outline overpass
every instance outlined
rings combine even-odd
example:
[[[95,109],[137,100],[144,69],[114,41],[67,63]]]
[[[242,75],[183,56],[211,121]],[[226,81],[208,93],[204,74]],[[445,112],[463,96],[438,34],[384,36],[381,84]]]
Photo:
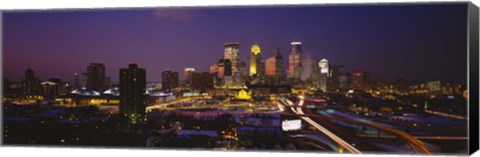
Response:
[[[319,118],[323,119],[340,121],[348,123],[360,125],[367,126],[389,133],[393,134],[400,138],[404,139],[406,141],[411,145],[418,151],[427,154],[433,154],[429,147],[426,146],[423,142],[416,138],[402,131],[397,130],[380,125],[363,122],[360,121],[343,118],[318,115],[310,114],[305,114],[302,109],[304,102],[306,96],[302,95],[298,96],[299,100],[298,104],[294,105],[291,101],[287,100],[283,101],[286,107],[290,107],[290,109],[296,114],[291,114],[300,117],[305,121],[322,132],[324,134],[338,144],[343,147],[347,150],[352,153],[362,153],[358,149],[348,143],[343,139],[334,134],[328,130],[311,119],[312,118]]]

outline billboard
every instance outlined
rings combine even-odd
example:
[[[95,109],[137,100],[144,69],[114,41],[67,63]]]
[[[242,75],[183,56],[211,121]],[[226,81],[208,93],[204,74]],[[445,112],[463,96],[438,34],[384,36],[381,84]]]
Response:
[[[285,131],[299,130],[301,127],[301,120],[299,119],[297,120],[284,120],[282,123],[282,130]]]

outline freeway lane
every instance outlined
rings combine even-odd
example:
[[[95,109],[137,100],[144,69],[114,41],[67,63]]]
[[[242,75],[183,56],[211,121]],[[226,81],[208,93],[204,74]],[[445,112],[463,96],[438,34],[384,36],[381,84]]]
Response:
[[[352,153],[361,154],[361,151],[360,151],[353,146],[348,143],[339,137],[322,126],[318,124],[308,117],[301,117],[302,119],[320,131],[325,135],[335,142],[348,151]],[[290,107],[290,108],[294,113],[303,115],[304,114],[301,108],[302,107],[297,107],[297,109],[293,108],[295,107]],[[293,102],[289,101],[291,100],[286,100],[287,105],[285,106],[293,106]],[[300,102],[301,101],[298,106],[302,106],[303,105],[303,101],[301,98]]]
[[[295,112],[300,116],[319,117],[323,117],[323,118],[342,121],[350,123],[363,125],[368,126],[396,135],[401,138],[404,139],[411,144],[414,148],[420,152],[422,152],[428,154],[432,154],[432,152],[423,142],[412,136],[402,131],[401,131],[387,127],[381,125],[369,123],[362,122],[354,120],[336,117],[330,117],[315,115],[304,114],[303,112]],[[298,106],[303,106],[304,101],[306,97],[302,95],[297,97],[300,99]],[[302,111],[302,107],[297,107],[298,111]]]

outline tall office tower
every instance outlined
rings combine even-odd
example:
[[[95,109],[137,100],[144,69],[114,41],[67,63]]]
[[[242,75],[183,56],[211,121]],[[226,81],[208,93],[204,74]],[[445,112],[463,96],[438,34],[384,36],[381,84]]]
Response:
[[[225,76],[232,76],[232,65],[230,61],[231,60],[221,59],[220,59],[218,63],[219,68],[217,77],[223,78]]]
[[[146,93],[145,95],[146,89],[146,70],[138,67],[136,64],[129,64],[129,68],[123,68],[119,70],[119,79],[120,77],[119,85],[120,109],[119,107],[120,115],[128,118],[127,124],[144,124],[146,121]]]
[[[288,74],[288,78],[296,80],[300,79],[302,71],[302,64],[301,59],[302,61],[301,55],[302,53],[301,42],[292,42],[291,45],[292,45],[291,52],[289,56],[289,63]]]
[[[321,77],[320,69],[321,69],[318,64],[319,62],[319,60],[315,58],[311,57],[305,57],[303,63],[303,68],[302,75],[301,77],[303,81],[306,76],[306,82],[308,87],[318,88],[320,87]]]
[[[105,67],[103,64],[99,63],[91,63],[87,68],[87,89],[91,89],[99,92],[103,91],[105,88]]]
[[[186,83],[190,84],[191,82],[191,77],[194,72],[195,74],[195,68],[194,68],[188,67],[190,68],[184,68],[184,79],[186,82]]]
[[[273,56],[269,57],[265,62],[265,75],[271,79],[274,84],[279,84],[280,82],[283,78],[284,67],[283,64],[283,58],[278,48],[276,48],[275,50],[274,48]]]
[[[217,75],[219,68],[218,63],[215,63],[211,65],[209,69],[209,73],[215,75]]]
[[[23,95],[28,97],[29,96],[36,96],[41,94],[41,82],[39,78],[35,77],[35,72],[31,69],[27,69],[25,72],[25,76],[23,80],[22,81],[22,87]]]
[[[249,75],[252,76],[262,76],[264,75],[264,71],[262,61],[261,54],[261,50],[258,44],[253,44],[251,48],[250,58]]]
[[[365,90],[365,89],[367,82],[367,76],[365,72],[357,71],[356,71],[351,74],[351,89],[356,90]]]
[[[74,85],[73,83],[74,88],[86,88],[87,83],[88,79],[87,73],[74,73]]]
[[[178,87],[179,82],[178,73],[178,72],[169,71],[166,71],[162,72],[162,89],[166,90],[170,90]]]
[[[224,46],[224,59],[226,59],[230,60],[232,69],[232,73],[236,73],[239,72],[239,43],[235,42],[231,42],[229,43],[225,43]]]
[[[340,89],[340,80],[344,78],[340,78],[344,75],[344,67],[341,65],[330,65],[330,71],[331,77],[328,79],[327,84],[327,90],[332,91],[339,89]]]
[[[318,62],[318,66],[320,69],[320,75],[319,82],[320,90],[324,92],[328,91],[327,90],[327,81],[328,77],[330,77],[329,63],[327,59],[324,58]]]

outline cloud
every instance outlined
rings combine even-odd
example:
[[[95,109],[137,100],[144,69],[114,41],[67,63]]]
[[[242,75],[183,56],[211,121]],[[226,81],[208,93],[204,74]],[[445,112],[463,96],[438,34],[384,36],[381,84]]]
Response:
[[[193,10],[181,9],[172,9],[169,8],[165,9],[158,9],[154,11],[153,10],[153,15],[155,18],[162,19],[174,20],[184,22],[186,23],[190,21],[195,17],[199,15],[198,12],[192,11]]]

